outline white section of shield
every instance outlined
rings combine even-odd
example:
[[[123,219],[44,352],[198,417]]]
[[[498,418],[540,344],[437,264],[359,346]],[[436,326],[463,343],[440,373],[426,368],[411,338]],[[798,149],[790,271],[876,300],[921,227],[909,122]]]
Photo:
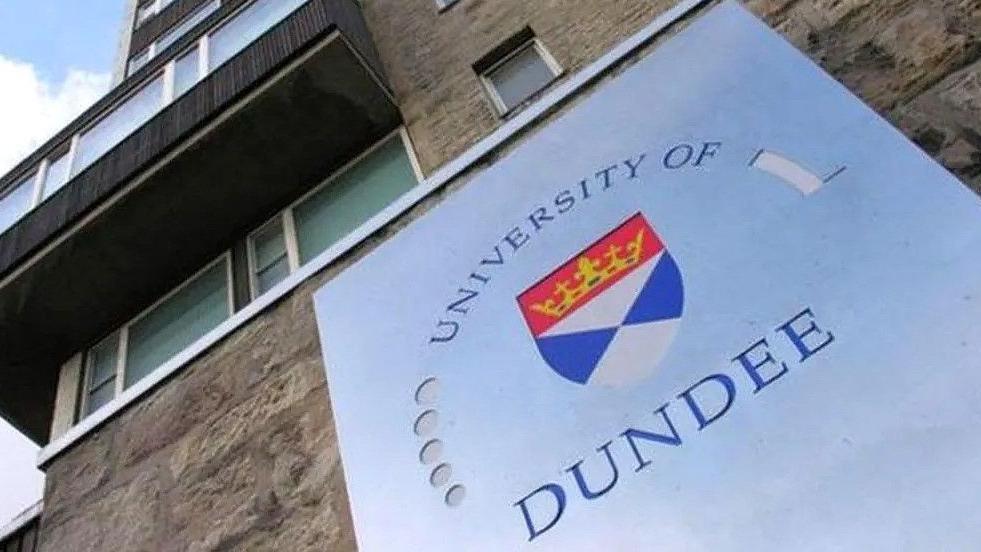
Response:
[[[597,384],[610,387],[621,387],[641,381],[653,375],[665,355],[678,330],[680,318],[650,323],[624,326],[619,329],[589,380],[589,384]]]
[[[627,315],[650,276],[657,263],[666,250],[659,253],[618,282],[541,335],[540,337],[549,337],[566,334],[616,327],[622,324]]]

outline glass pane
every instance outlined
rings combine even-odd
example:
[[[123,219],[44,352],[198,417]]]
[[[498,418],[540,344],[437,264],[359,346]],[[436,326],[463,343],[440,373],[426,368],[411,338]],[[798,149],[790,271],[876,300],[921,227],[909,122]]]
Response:
[[[69,179],[69,154],[67,153],[51,161],[46,174],[43,195],[43,199],[49,197],[67,183]]]
[[[511,109],[518,105],[529,97],[543,88],[553,79],[554,75],[535,47],[528,46],[488,75],[507,109]]]
[[[216,264],[144,316],[129,328],[125,372],[125,384],[127,388],[144,377],[205,334],[217,326],[229,316],[228,282],[226,260]]]
[[[257,0],[212,34],[209,43],[209,66],[212,70],[227,61],[237,53],[308,0]]]
[[[136,25],[138,27],[153,16],[156,12],[155,7],[155,2],[151,0],[140,5],[137,10]]]
[[[202,6],[196,11],[189,15],[169,31],[163,35],[158,39],[156,48],[158,53],[164,50],[219,8],[220,4],[219,0],[214,0]]]
[[[252,235],[252,245],[256,271],[261,271],[286,256],[286,248],[282,223],[282,219],[277,216],[277,219],[263,227]]]
[[[36,174],[33,174],[14,186],[12,190],[0,199],[0,232],[5,231],[15,223],[30,209],[34,194],[34,181]]]
[[[257,295],[260,295],[273,287],[288,276],[290,271],[288,259],[284,256],[276,262],[269,266],[259,271],[256,275],[257,290]]]
[[[72,174],[76,174],[96,160],[145,123],[162,108],[163,100],[163,77],[158,76],[147,83],[142,89],[118,106],[97,124],[81,136],[78,147],[76,163]]]
[[[373,152],[295,208],[294,213],[301,262],[305,263],[335,243],[417,184],[416,177],[404,146],[399,136],[395,136],[388,142]]]
[[[149,48],[146,48],[131,58],[128,65],[127,74],[131,75],[148,63],[151,58]]]
[[[89,376],[87,382],[87,389],[92,390],[99,386],[109,379],[114,377],[117,369],[117,364],[119,344],[119,337],[117,333],[110,336],[89,350],[87,358]]]
[[[85,405],[86,405],[85,412],[86,415],[90,414],[109,402],[114,398],[115,388],[115,378],[88,394]]]
[[[199,74],[198,55],[199,51],[196,47],[175,62],[174,79],[174,98],[178,97],[197,83]]]

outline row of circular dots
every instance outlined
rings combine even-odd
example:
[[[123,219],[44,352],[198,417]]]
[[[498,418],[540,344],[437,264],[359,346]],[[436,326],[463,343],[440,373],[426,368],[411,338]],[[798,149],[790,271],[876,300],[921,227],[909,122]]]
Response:
[[[429,481],[434,488],[440,489],[449,482],[453,472],[451,464],[444,462],[440,462],[443,452],[443,442],[434,436],[439,422],[438,412],[433,408],[439,397],[439,383],[436,378],[430,377],[421,383],[418,387],[415,394],[415,400],[418,405],[426,409],[416,419],[413,426],[413,430],[416,435],[427,440],[419,451],[419,460],[424,466],[435,465],[430,474]],[[454,484],[448,488],[444,496],[444,501],[447,506],[456,507],[462,503],[466,494],[466,488],[461,484]]]

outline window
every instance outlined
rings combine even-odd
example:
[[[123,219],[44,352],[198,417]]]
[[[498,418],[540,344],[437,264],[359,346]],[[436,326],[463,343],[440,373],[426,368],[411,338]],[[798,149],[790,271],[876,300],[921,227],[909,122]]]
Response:
[[[305,263],[327,249],[353,230],[382,210],[407,191],[416,185],[417,178],[407,152],[407,148],[400,136],[396,134],[293,208],[300,263]]]
[[[119,367],[119,351],[120,337],[118,331],[89,350],[86,356],[85,383],[83,402],[83,411],[87,416],[109,402],[114,398],[116,390],[116,380]]]
[[[152,44],[145,48],[130,59],[127,70],[127,75],[131,75],[147,64],[154,55],[154,48]]]
[[[140,3],[137,8],[136,15],[135,28],[138,28],[155,15],[158,11],[157,0],[147,0]]]
[[[145,65],[159,53],[163,51],[220,8],[220,0],[213,0],[200,6],[193,12],[184,18],[173,27],[159,37],[155,41],[135,55],[130,58],[127,70],[127,75],[133,74]],[[169,4],[171,0],[161,0],[161,8]]]
[[[31,206],[34,195],[36,173],[32,173],[18,182],[8,190],[0,198],[0,233],[11,227]]]
[[[220,0],[213,0],[201,6],[183,19],[171,29],[159,37],[155,42],[157,52],[161,52],[175,42],[185,34],[203,21],[220,7]]]
[[[195,47],[177,60],[174,64],[174,86],[173,97],[175,98],[181,95],[198,82],[200,69],[199,58],[199,48]]]
[[[173,291],[162,300],[132,321],[88,350],[85,356],[85,374],[83,380],[81,418],[89,415],[115,398],[117,392],[132,386],[228,318],[232,312],[230,258],[227,253]]]
[[[290,254],[290,248],[287,243],[285,225],[286,215],[280,215],[252,234],[249,239],[249,252],[250,284],[253,298],[266,292],[288,276],[296,267],[297,263]]]
[[[225,255],[220,261],[215,263],[146,313],[128,327],[125,357],[124,380],[127,389],[232,315],[228,259]]]
[[[490,65],[486,69],[478,71],[488,93],[498,112],[503,115],[512,111],[533,95],[548,86],[560,73],[559,66],[536,39],[531,38]]]
[[[162,11],[164,7],[170,4],[174,0],[146,0],[138,5],[136,15],[135,28],[139,28],[141,26],[147,21]]]
[[[441,10],[445,10],[457,2],[459,0],[436,0],[437,7]]]
[[[256,0],[209,36],[209,68],[213,70],[228,60],[288,15],[304,4],[308,0]]]
[[[70,161],[70,151],[65,151],[61,154],[49,159],[49,164],[45,175],[41,199],[42,200],[46,199],[64,186],[69,181]]]
[[[76,174],[96,160],[145,123],[160,110],[164,102],[164,80],[162,74],[148,81],[144,86],[109,113],[91,128],[80,136],[76,161],[71,174]]]

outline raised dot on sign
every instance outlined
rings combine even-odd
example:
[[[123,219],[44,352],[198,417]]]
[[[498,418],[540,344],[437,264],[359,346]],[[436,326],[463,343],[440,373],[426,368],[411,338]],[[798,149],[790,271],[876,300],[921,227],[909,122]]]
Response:
[[[432,472],[430,478],[430,482],[433,487],[439,488],[446,484],[449,480],[452,474],[452,469],[450,464],[444,463],[436,467]]]
[[[415,395],[416,402],[421,405],[429,405],[433,404],[437,401],[439,393],[439,381],[434,377],[430,377],[421,383],[417,389]]]
[[[437,439],[434,439],[427,442],[420,451],[419,460],[424,464],[431,464],[437,461],[442,456],[443,448],[443,442]]]
[[[423,437],[431,435],[436,429],[438,422],[438,413],[434,410],[427,410],[418,417],[414,425],[414,431],[418,436]]]
[[[445,496],[445,502],[448,506],[455,507],[461,505],[466,495],[466,488],[462,485],[453,485],[447,492]]]

